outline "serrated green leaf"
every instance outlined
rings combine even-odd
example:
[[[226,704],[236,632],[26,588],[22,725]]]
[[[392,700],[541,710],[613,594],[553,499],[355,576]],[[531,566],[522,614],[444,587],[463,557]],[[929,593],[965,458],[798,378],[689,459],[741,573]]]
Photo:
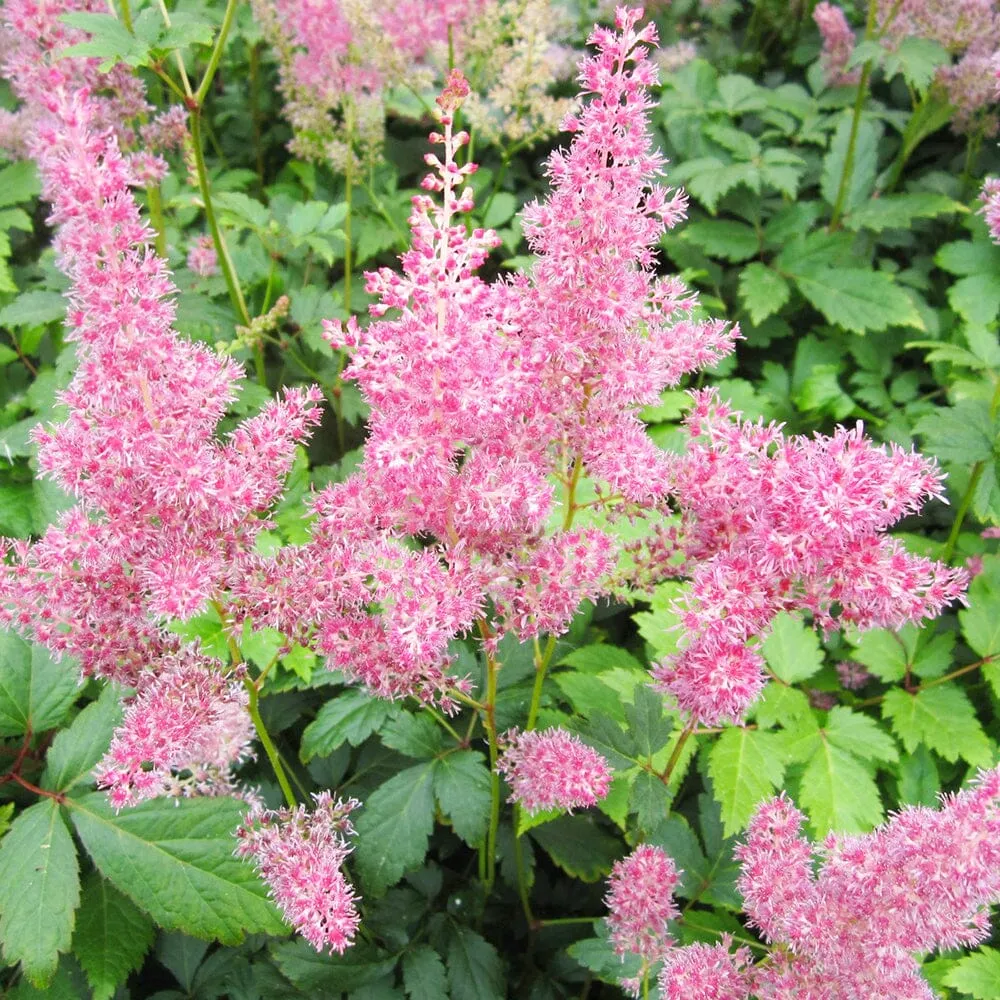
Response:
[[[155,45],[159,49],[182,49],[192,45],[211,45],[215,36],[215,25],[193,13],[175,10],[171,14],[171,23],[169,28],[158,34]]]
[[[149,918],[130,901],[96,873],[92,873],[84,883],[76,928],[73,938],[73,950],[85,972],[93,992],[94,1000],[108,1000],[131,972],[139,968],[154,938],[153,926]]]
[[[554,675],[552,679],[578,715],[588,717],[603,712],[614,718],[617,723],[623,724],[625,720],[625,707],[616,696],[612,688],[598,676],[572,671],[563,671]]]
[[[772,794],[782,781],[784,769],[771,734],[739,727],[733,727],[725,730],[710,751],[708,767],[716,800],[720,806],[722,822],[726,837],[740,832],[761,800]]]
[[[570,652],[560,660],[560,665],[570,666],[584,673],[598,674],[606,670],[617,668],[632,670],[638,673],[645,673],[642,665],[632,654],[618,646],[606,643],[583,646]]]
[[[380,738],[386,746],[412,758],[419,759],[430,759],[438,755],[442,748],[441,730],[432,717],[426,714],[418,715],[404,711],[398,711],[388,719],[380,732]]]
[[[603,876],[608,874],[621,852],[618,840],[605,833],[588,815],[571,815],[560,817],[531,830],[530,835],[548,854],[555,864],[569,875],[585,882],[595,882]]]
[[[788,301],[790,294],[790,287],[785,279],[777,272],[761,262],[753,262],[741,270],[739,281],[739,296],[753,323],[757,326],[770,316],[778,312]]]
[[[346,742],[354,746],[359,745],[373,733],[381,728],[392,711],[392,705],[385,700],[376,698],[359,689],[350,689],[340,693],[321,707],[314,721],[307,726],[303,733],[300,750],[301,759],[306,763],[314,757],[328,755]]]
[[[38,195],[40,191],[40,182],[35,164],[32,160],[24,159],[8,165],[0,170],[0,208],[24,202]]]
[[[978,1000],[998,1000],[1000,996],[1000,950],[984,946],[975,952],[960,959],[944,977],[944,984],[968,994]]]
[[[448,980],[453,1000],[502,1000],[506,995],[503,966],[495,948],[481,936],[467,927],[456,925],[449,939],[447,958]]]
[[[203,798],[155,800],[115,815],[101,792],[69,801],[73,823],[85,847],[104,876],[166,930],[181,930],[192,936],[236,945],[246,933],[284,934],[287,928],[250,865],[233,857],[233,832],[242,820],[242,804],[227,798]]]
[[[966,240],[951,242],[941,247],[935,256],[935,263],[944,270],[954,275],[961,276],[992,274],[1000,271],[1000,248],[985,239],[977,239],[972,241]]]
[[[934,80],[940,67],[951,63],[951,55],[945,47],[933,39],[911,36],[903,39],[900,44],[885,52],[884,70],[888,79],[900,71],[911,88],[922,94]]]
[[[664,716],[662,696],[655,691],[647,684],[641,684],[635,687],[633,704],[624,706],[629,733],[640,756],[649,759],[664,747],[673,729],[672,719]]]
[[[791,275],[803,296],[830,322],[852,332],[861,333],[884,330],[890,326],[900,326],[924,329],[924,324],[910,297],[884,272],[852,267],[812,267],[801,270],[792,270]]]
[[[0,937],[4,959],[11,964],[20,963],[25,976],[36,987],[45,986],[55,974],[60,954],[70,948],[76,908],[80,899],[79,864],[72,838],[55,799],[46,799],[28,808],[16,819],[0,844]]]
[[[899,798],[902,803],[935,806],[938,801],[937,797],[940,790],[940,780],[937,767],[930,751],[925,745],[921,744],[913,752],[906,755],[900,763],[899,770]]]
[[[489,200],[486,213],[483,218],[482,223],[483,227],[495,229],[501,226],[510,220],[517,209],[517,202],[513,194],[503,191],[496,191]]]
[[[29,327],[42,325],[61,320],[65,317],[67,302],[63,295],[55,292],[37,291],[29,291],[23,293],[0,310],[0,325],[12,327]]]
[[[422,764],[407,769],[392,777],[369,796],[357,824],[358,842],[355,855],[356,866],[366,893],[380,896],[406,872],[420,866],[426,856],[429,837],[434,825],[433,764]]]
[[[584,742],[602,754],[614,769],[627,769],[635,764],[638,752],[634,741],[629,733],[625,732],[619,724],[609,716],[603,713],[595,713],[588,720],[573,719],[573,728]]]
[[[761,249],[756,231],[748,224],[730,220],[705,220],[688,224],[684,229],[682,235],[685,240],[693,243],[710,256],[718,257],[731,262],[741,262],[756,256]]]
[[[778,725],[788,728],[809,714],[811,710],[807,696],[802,691],[784,684],[768,684],[762,696],[755,704],[752,711],[760,728],[768,729]]]
[[[623,957],[618,955],[609,938],[606,924],[602,921],[595,925],[596,936],[575,942],[566,949],[571,957],[601,981],[617,986],[623,979],[640,977],[642,968],[639,956],[628,951]]]
[[[868,716],[843,706],[836,706],[830,710],[826,723],[823,728],[826,738],[831,744],[864,760],[874,760],[887,763],[897,762],[899,757],[895,742],[890,736],[881,729],[876,721]]]
[[[92,769],[106,753],[114,731],[122,716],[121,691],[109,683],[102,692],[100,698],[83,709],[70,726],[57,734],[46,756],[46,767],[40,786],[52,791],[67,793],[77,785],[89,781]]]
[[[448,994],[445,968],[438,953],[428,945],[419,945],[403,954],[402,971],[404,989],[410,1000],[425,1000],[425,998],[439,998],[447,1000]]]
[[[824,159],[820,183],[820,188],[823,198],[832,206],[837,203],[849,150],[853,143],[853,161],[842,206],[844,212],[849,213],[868,199],[874,190],[878,161],[878,145],[883,132],[881,124],[870,118],[864,117],[857,123],[856,135],[852,135],[854,121],[852,113],[846,110],[842,113],[832,138],[829,151]]]
[[[0,534],[7,537],[18,538],[27,538],[34,532],[34,492],[32,483],[12,483],[0,485]]]
[[[959,619],[966,642],[981,657],[990,657],[1000,653],[1000,557],[992,555],[983,558],[983,571],[974,578],[969,590],[969,607],[959,612]]]
[[[69,661],[55,662],[42,645],[30,645],[14,633],[0,631],[0,736],[17,736],[26,732],[41,733],[59,724],[78,695],[78,681],[75,669]]]
[[[669,814],[673,793],[657,776],[643,769],[636,776],[632,785],[629,806],[629,811],[636,814],[638,827],[643,830],[648,831],[659,825]]]
[[[855,231],[863,229],[878,232],[893,228],[909,228],[915,218],[934,218],[941,215],[968,211],[964,205],[944,195],[933,192],[918,192],[916,193],[891,194],[869,200],[860,204],[845,218],[844,223],[847,228]]]
[[[331,994],[338,996],[344,991],[356,989],[381,979],[392,972],[397,963],[397,958],[365,942],[358,942],[341,955],[319,953],[301,937],[292,941],[272,946],[271,953],[278,968],[287,979],[310,997],[327,997]]]
[[[823,663],[823,654],[816,632],[804,623],[799,616],[783,612],[774,617],[771,632],[762,645],[761,650],[769,666],[776,676],[787,684],[795,684],[812,676],[820,669]]]
[[[446,755],[437,763],[434,773],[434,793],[441,811],[451,822],[456,834],[472,847],[478,847],[483,843],[488,825],[491,799],[491,776],[482,754],[477,751],[464,750]]]
[[[807,813],[817,836],[822,837],[832,830],[840,832],[864,832],[879,824],[884,819],[877,787],[871,773],[850,753],[833,744],[831,740],[822,740],[816,753],[812,755],[803,774],[799,794],[799,804]]]
[[[960,278],[951,284],[947,293],[949,303],[955,312],[971,325],[984,326],[993,322],[1000,311],[1000,275],[992,274],[978,274]]]
[[[61,21],[69,25],[83,30],[91,34],[88,41],[61,48],[59,53],[60,57],[95,57],[102,60],[99,68],[101,72],[108,72],[119,62],[135,67],[145,64],[149,54],[148,44],[128,31],[116,17],[105,13],[75,12],[62,15]]]
[[[946,683],[912,694],[897,688],[886,693],[882,706],[883,716],[888,719],[907,752],[913,752],[921,742],[946,759],[953,762],[961,758],[976,766],[988,766],[992,760],[991,746],[975,714],[975,710],[965,693],[954,683]]]
[[[872,629],[851,640],[854,645],[853,658],[865,666],[870,673],[887,683],[898,681],[905,676],[909,659],[906,646],[898,634],[884,629]]]
[[[988,461],[992,459],[996,434],[995,423],[990,414],[988,404],[979,400],[961,400],[953,407],[939,407],[919,420],[914,427],[914,433],[924,436],[926,449],[945,461],[969,465],[979,461]]]

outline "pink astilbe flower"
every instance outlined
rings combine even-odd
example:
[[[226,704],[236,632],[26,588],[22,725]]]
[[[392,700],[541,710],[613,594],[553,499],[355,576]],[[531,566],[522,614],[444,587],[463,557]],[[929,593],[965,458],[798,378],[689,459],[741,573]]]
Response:
[[[249,758],[254,728],[246,708],[248,695],[240,683],[221,674],[213,662],[190,652],[160,660],[157,672],[140,676],[137,697],[128,705],[122,725],[117,729],[109,749],[96,771],[98,786],[107,790],[111,804],[117,809],[159,796],[231,794],[235,789],[231,769]]]
[[[738,421],[711,391],[695,393],[695,405],[687,421],[690,440],[685,453],[674,458],[673,485],[687,531],[683,545],[691,563],[692,588],[677,608],[684,632],[681,651],[655,668],[656,680],[675,696],[681,708],[707,724],[741,717],[763,688],[762,658],[746,641],[766,634],[778,611],[806,610],[826,632],[843,626],[892,628],[939,614],[945,605],[962,597],[968,579],[965,571],[912,555],[883,532],[899,518],[917,512],[926,499],[941,496],[941,476],[933,462],[895,446],[874,446],[856,429],[839,428],[833,436],[782,438],[779,427]]]
[[[822,49],[821,60],[827,84],[839,86],[856,84],[860,78],[860,68],[846,70],[846,64],[856,44],[855,36],[842,9],[838,6],[823,0],[814,9],[813,16],[822,36]]]
[[[347,840],[354,832],[348,816],[360,804],[355,800],[333,799],[329,792],[314,794],[315,806],[311,812],[303,804],[294,809],[284,808],[276,811],[257,808],[250,811],[236,834],[239,841],[235,854],[252,861],[284,916],[317,951],[329,950],[341,954],[353,943],[359,922],[356,905],[359,898],[341,868],[353,848]]]
[[[1000,178],[988,177],[984,181],[980,197],[983,206],[980,210],[986,221],[992,239],[994,243],[1000,244]]]
[[[173,291],[164,262],[149,250],[152,234],[143,224],[128,187],[132,176],[113,136],[93,131],[90,98],[55,93],[34,141],[46,196],[51,202],[58,262],[71,279],[68,337],[78,343],[79,368],[61,400],[70,410],[66,422],[37,433],[40,468],[80,501],[35,544],[11,543],[14,560],[0,575],[5,621],[21,628],[54,651],[77,655],[84,675],[97,674],[133,683],[159,656],[178,651],[180,641],[162,630],[164,618],[193,616],[224,588],[266,521],[260,517],[279,495],[296,448],[317,420],[318,390],[292,390],[236,429],[224,443],[215,440],[214,429],[236,394],[238,367],[201,345],[183,342],[171,328]]]
[[[576,808],[593,806],[608,794],[612,771],[603,756],[583,743],[578,737],[560,729],[552,728],[543,732],[510,730],[501,739],[504,750],[497,764],[497,770],[511,786],[511,802],[516,802],[530,814],[554,808],[569,810]]]
[[[785,956],[755,972],[755,995],[767,998],[803,997],[812,1000],[839,1000],[844,997],[932,998],[933,993],[920,976],[914,956],[938,949],[973,946],[989,937],[989,907],[1000,900],[1000,769],[981,773],[976,781],[956,795],[943,796],[940,809],[907,806],[882,827],[868,835],[831,836],[817,849],[801,836],[802,815],[784,796],[761,806],[749,825],[746,843],[736,850],[743,866],[739,884],[748,917],[770,942],[788,946]]]
[[[749,949],[743,946],[732,953],[729,949],[729,939],[723,935],[723,941],[714,945],[696,943],[680,948],[670,949],[663,957],[663,964],[658,980],[661,1000],[749,1000],[752,982],[750,973],[751,957]],[[795,994],[796,1000],[808,1000],[803,995]],[[790,994],[785,1000],[792,1000]]]
[[[200,277],[205,278],[218,273],[218,261],[213,239],[210,234],[202,234],[190,247],[186,261],[188,268]]]
[[[668,923],[680,915],[673,898],[679,875],[672,858],[657,846],[642,844],[627,857],[616,862],[608,881],[608,893],[604,899],[609,911],[606,921],[611,932],[611,941],[617,954],[635,953],[648,962],[659,961],[674,942],[668,930]]]

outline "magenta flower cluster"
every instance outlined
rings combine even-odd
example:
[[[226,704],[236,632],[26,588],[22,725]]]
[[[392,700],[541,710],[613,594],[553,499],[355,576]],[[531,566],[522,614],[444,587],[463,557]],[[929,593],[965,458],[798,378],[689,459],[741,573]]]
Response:
[[[736,854],[742,864],[738,885],[748,919],[774,947],[766,961],[753,965],[746,947],[731,951],[729,942],[676,947],[664,924],[679,915],[670,898],[679,876],[671,860],[659,847],[644,845],[616,865],[609,883],[607,922],[617,951],[663,962],[658,982],[664,1000],[843,1000],[847,998],[885,997],[930,1000],[935,995],[921,975],[916,957],[934,950],[976,945],[989,937],[989,907],[1000,901],[1000,769],[993,769],[956,795],[942,796],[940,809],[908,806],[870,835],[830,836],[818,847],[801,836],[804,817],[784,795],[760,805]]]

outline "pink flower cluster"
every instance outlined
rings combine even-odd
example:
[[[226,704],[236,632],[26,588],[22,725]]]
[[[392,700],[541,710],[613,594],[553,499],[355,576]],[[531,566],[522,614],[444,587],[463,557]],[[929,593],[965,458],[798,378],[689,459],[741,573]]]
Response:
[[[895,628],[939,613],[949,603],[962,597],[968,579],[965,571],[907,553],[901,543],[883,534],[896,520],[918,511],[926,499],[941,496],[941,476],[933,462],[896,446],[875,446],[856,429],[839,428],[833,436],[783,438],[778,426],[740,421],[711,391],[694,393],[695,404],[687,419],[689,441],[685,452],[674,459],[672,485],[684,522],[682,545],[691,578],[691,589],[678,607],[683,634],[681,651],[653,671],[659,684],[674,695],[682,709],[706,724],[741,718],[763,687],[762,658],[746,641],[765,634],[778,611],[806,610],[824,632],[844,626]]]
[[[821,60],[827,84],[839,86],[856,84],[860,78],[860,68],[846,70],[846,64],[856,44],[854,32],[851,28],[842,9],[829,2],[823,0],[814,8],[813,17],[822,36],[822,49]]]
[[[785,945],[772,964],[757,973],[755,989],[761,998],[801,997],[805,1000],[835,1000],[847,996],[934,997],[912,956],[938,949],[973,946],[989,937],[989,907],[1000,900],[1000,769],[982,773],[972,785],[953,796],[944,796],[940,810],[909,806],[872,834],[828,838],[820,850],[818,866],[814,872],[814,847],[799,834],[803,817],[784,796],[761,807],[749,826],[746,843],[737,851],[743,866],[739,884],[747,914],[769,941]]]
[[[566,809],[593,806],[607,796],[612,775],[609,765],[601,754],[582,743],[578,737],[560,729],[552,728],[544,732],[509,730],[499,741],[503,751],[497,763],[497,771],[505,778],[511,789],[510,802],[516,802],[530,814],[549,809]]]
[[[1000,900],[1000,768],[985,773],[959,794],[943,797],[940,809],[907,806],[884,826],[869,834],[839,837],[832,833],[819,849],[801,836],[803,816],[784,795],[760,806],[749,826],[745,843],[736,849],[742,868],[739,885],[748,919],[774,947],[767,960],[754,966],[745,947],[731,953],[728,939],[712,947],[700,943],[678,948],[665,930],[665,920],[678,917],[670,897],[677,877],[672,861],[658,848],[644,845],[616,865],[610,881],[608,922],[617,951],[634,951],[648,961],[663,961],[658,985],[664,1000],[838,1000],[877,997],[929,1000],[935,995],[921,976],[915,957],[934,950],[973,946],[989,937],[989,907]]]
[[[355,833],[348,816],[360,804],[355,800],[335,800],[327,791],[313,796],[316,805],[312,811],[301,805],[294,809],[268,810],[258,807],[250,811],[236,835],[239,842],[235,854],[252,861],[285,917],[316,950],[321,952],[326,948],[341,955],[353,942],[360,920],[356,905],[358,898],[341,869],[352,848],[347,838]]]
[[[1000,244],[1000,178],[988,177],[984,181],[980,197],[983,206],[980,211],[984,216],[993,242]]]

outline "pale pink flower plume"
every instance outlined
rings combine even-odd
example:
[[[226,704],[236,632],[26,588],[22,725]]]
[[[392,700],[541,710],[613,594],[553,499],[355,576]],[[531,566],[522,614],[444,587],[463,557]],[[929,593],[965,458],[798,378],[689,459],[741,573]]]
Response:
[[[268,887],[269,893],[288,921],[319,953],[326,949],[341,954],[353,943],[360,920],[356,905],[359,899],[341,868],[353,849],[348,840],[354,832],[348,816],[360,804],[355,800],[335,800],[328,791],[313,795],[315,806],[311,812],[303,804],[294,809],[267,810],[257,807],[250,811],[236,833],[239,843],[234,853],[251,861]]]
[[[656,845],[641,844],[627,857],[616,862],[608,881],[608,892],[604,899],[609,911],[606,921],[610,930],[610,939],[617,954],[635,953],[648,962],[659,961],[674,942],[668,930],[668,923],[680,915],[672,895],[680,876],[672,858]]]
[[[822,37],[822,49],[821,60],[827,84],[841,86],[856,84],[860,78],[860,67],[849,70],[844,69],[856,43],[855,35],[847,20],[842,8],[824,0],[814,8],[813,15]]]
[[[984,181],[980,197],[983,206],[980,210],[986,221],[992,239],[994,243],[1000,244],[1000,178],[987,177]]]
[[[186,262],[189,269],[200,277],[205,278],[218,274],[218,260],[213,238],[208,234],[203,234],[196,239],[189,249]]]
[[[788,947],[774,963],[756,970],[754,994],[764,998],[874,996],[929,998],[934,995],[920,975],[915,956],[939,949],[972,947],[989,937],[989,907],[1000,900],[1000,768],[981,774],[971,785],[954,795],[943,796],[940,809],[909,805],[882,827],[867,835],[831,836],[818,848],[801,837],[802,815],[784,796],[761,806],[749,825],[746,842],[736,850],[743,867],[739,883],[748,917],[770,942]]]
[[[658,982],[661,1000],[749,1000],[751,987],[751,954],[749,948],[742,947],[731,953],[728,936],[724,934],[721,942],[713,945],[698,943],[668,950],[664,956]],[[807,996],[796,994],[796,1000],[808,1000]]]
[[[503,752],[497,763],[497,772],[504,777],[511,789],[510,802],[516,802],[530,814],[551,809],[571,809],[592,806],[605,798],[609,790],[612,772],[604,757],[581,741],[578,737],[560,729],[552,728],[545,731],[520,732],[514,728],[501,737]]]
[[[674,695],[681,709],[709,725],[742,717],[764,686],[763,659],[746,641],[766,635],[778,611],[806,610],[818,628],[828,632],[849,624],[860,629],[878,627],[894,629],[939,614],[946,605],[962,597],[969,578],[965,571],[910,554],[885,532],[897,519],[917,512],[927,499],[942,497],[941,475],[934,462],[894,445],[876,446],[863,436],[861,427],[837,429],[833,436],[783,437],[778,426],[742,422],[710,390],[694,393],[695,404],[686,421],[690,440],[684,453],[673,458],[673,488],[685,523],[680,542],[692,581],[690,591],[677,607],[683,634],[681,652],[663,661],[653,672],[659,684]]]
[[[129,703],[122,723],[116,731],[108,751],[96,769],[97,785],[107,790],[110,803],[117,809],[159,796],[232,794],[235,790],[232,768],[252,756],[253,725],[246,708],[248,696],[241,683],[221,674],[214,663],[190,652],[161,660],[157,672],[139,676],[137,697]]]

